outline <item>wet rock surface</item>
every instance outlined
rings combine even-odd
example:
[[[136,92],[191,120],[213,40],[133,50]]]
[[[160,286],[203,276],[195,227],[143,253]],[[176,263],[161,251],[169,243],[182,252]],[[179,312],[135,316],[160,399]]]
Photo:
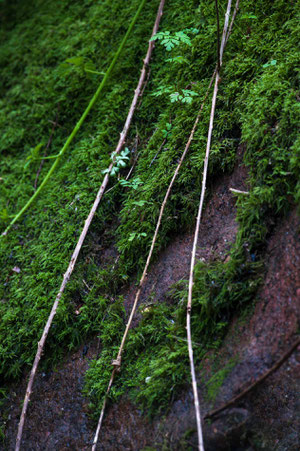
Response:
[[[36,450],[89,450],[92,439],[93,424],[88,418],[88,400],[84,399],[81,393],[84,381],[84,374],[88,367],[89,360],[95,356],[97,351],[97,340],[87,345],[83,346],[75,353],[69,356],[63,364],[47,373],[40,373],[36,376],[23,434],[22,449],[30,451]],[[16,432],[27,380],[24,379],[21,384],[12,387],[9,399],[9,415],[7,433],[7,442],[3,449],[8,450],[13,450],[15,445]]]
[[[265,279],[258,294],[255,309],[246,318],[233,320],[222,348],[216,353],[207,357],[198,380],[202,410],[202,415],[227,401],[245,388],[275,363],[288,348],[297,335],[300,315],[300,266],[299,219],[293,211],[282,223],[276,226],[267,246]],[[299,348],[284,364],[262,384],[233,407],[204,424],[205,450],[299,450],[300,412],[299,396],[300,352]],[[47,374],[40,373],[36,379],[24,431],[23,450],[90,450],[96,426],[88,417],[88,402],[81,393],[84,375],[90,360],[96,356],[99,344],[96,339],[65,359],[59,367]],[[197,443],[192,394],[189,388],[172,402],[167,414],[150,422],[125,396],[119,403],[108,407],[98,450],[142,450],[148,447],[157,450],[167,449],[178,450],[197,449]],[[216,183],[203,218],[198,246],[197,257],[209,261],[226,259],[230,245],[234,241],[237,230],[235,218],[235,199],[228,188],[245,189],[246,170],[241,167],[236,169],[231,177],[224,177]],[[159,258],[151,267],[141,301],[162,299],[174,282],[186,277],[188,273],[193,234],[189,233],[175,239],[161,254]],[[19,415],[27,381],[23,379],[22,383],[12,387],[6,408],[9,412],[4,450],[13,450]],[[205,382],[216,370],[215,361],[219,369],[225,366],[235,357],[237,362],[225,379],[213,405],[207,401]],[[127,312],[132,304],[136,289],[133,285],[125,294]]]
[[[230,192],[229,188],[233,187],[240,190],[246,190],[246,185],[247,173],[245,168],[242,164],[238,164],[231,176],[224,176],[212,185],[210,187],[212,194],[207,203],[200,226],[198,243],[196,255],[197,259],[207,263],[215,260],[224,261],[228,255],[231,245],[235,240],[238,227],[236,220],[236,200],[234,195]],[[152,303],[165,298],[172,284],[188,277],[194,236],[193,231],[177,237],[176,237],[166,249],[161,252],[158,260],[151,265],[146,282],[141,294],[140,303],[146,302],[150,299]],[[129,313],[135,297],[136,291],[136,286],[132,285],[128,290],[124,292],[126,312]],[[134,325],[138,323],[139,317],[137,313]]]
[[[277,227],[268,244],[266,265],[268,269],[262,286],[258,294],[258,298],[254,313],[250,313],[248,318],[233,321],[223,345],[217,354],[207,358],[199,380],[208,380],[212,373],[212,366],[218,360],[218,369],[225,367],[233,358],[237,358],[237,362],[224,381],[214,403],[215,408],[220,406],[241,392],[256,380],[284,354],[297,337],[300,315],[300,299],[298,293],[300,282],[300,264],[299,219],[293,211],[281,225]],[[261,384],[236,404],[236,408],[245,410],[245,420],[237,421],[229,430],[226,425],[232,414],[232,409],[225,411],[204,426],[205,448],[218,450],[261,449],[286,451],[300,449],[300,405],[299,401],[300,385],[300,346],[289,359],[274,373]],[[183,395],[182,402],[188,402],[189,408],[181,415],[176,403],[171,407],[171,411],[166,420],[165,427],[168,431],[175,430],[178,423],[178,437],[170,436],[170,449],[187,449],[178,444],[184,435],[180,427],[184,424],[183,431],[195,430],[191,393]],[[199,385],[203,417],[213,406],[207,403],[205,396],[205,387]],[[189,445],[196,449],[196,434],[189,439]]]

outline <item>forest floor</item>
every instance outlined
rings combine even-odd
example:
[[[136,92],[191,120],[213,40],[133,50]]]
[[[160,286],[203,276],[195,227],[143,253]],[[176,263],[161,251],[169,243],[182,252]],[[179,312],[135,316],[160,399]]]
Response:
[[[292,210],[290,214],[281,224],[274,225],[273,233],[268,239],[266,251],[266,273],[257,297],[256,305],[240,318],[236,317],[232,322],[221,349],[209,353],[203,364],[198,378],[203,415],[213,407],[217,407],[245,388],[275,363],[293,342],[297,331],[300,314],[300,246],[298,233],[300,224],[296,212]],[[300,445],[300,411],[299,398],[300,348],[271,376],[237,405],[204,425],[205,450],[298,450]],[[23,437],[23,450],[90,450],[96,425],[89,417],[88,401],[81,393],[85,374],[90,362],[100,351],[98,339],[94,338],[72,354],[66,354],[65,360],[56,368],[47,373],[40,373],[36,379]],[[154,450],[169,449],[175,450],[196,449],[194,410],[191,391],[188,389],[173,401],[168,412],[162,417],[150,421],[124,396],[119,403],[109,406],[105,419],[98,450],[141,450],[145,448]],[[222,177],[211,186],[212,195],[206,208],[201,227],[196,258],[206,261],[226,261],[231,244],[235,239],[237,231],[235,197],[228,188],[245,189],[246,169],[239,161],[232,175]],[[154,302],[167,297],[171,285],[186,277],[188,273],[193,234],[188,231],[185,235],[177,236],[152,265],[142,295],[141,302]],[[5,408],[8,413],[5,450],[13,450],[20,409],[25,391],[27,376],[20,383],[12,386]],[[214,402],[208,399],[207,392],[212,374],[228,369],[221,383]],[[123,293],[127,313],[132,304],[137,287],[131,285]],[[140,320],[137,314],[135,324]]]

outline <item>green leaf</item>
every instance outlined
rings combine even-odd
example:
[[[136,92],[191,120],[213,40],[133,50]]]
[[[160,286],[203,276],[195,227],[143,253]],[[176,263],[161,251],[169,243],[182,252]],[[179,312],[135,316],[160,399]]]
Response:
[[[191,104],[193,99],[193,96],[197,96],[198,95],[196,92],[189,90],[182,90],[182,94],[181,94],[178,92],[177,92],[170,94],[170,99],[172,104],[173,103],[179,101],[180,101],[183,103]]]
[[[181,99],[182,97],[178,92],[174,92],[176,93],[172,93],[170,96],[170,99],[172,103],[173,103]]]
[[[142,207],[146,204],[150,204],[149,202],[142,200],[138,201],[134,201],[132,202],[134,206],[135,205],[141,207]]]
[[[172,92],[173,88],[172,87],[160,86],[159,86],[157,90],[152,93],[152,95],[156,97],[160,96],[164,94],[170,94],[168,93]]]
[[[44,143],[42,142],[40,143],[32,149],[31,148],[30,154],[26,159],[27,163],[24,165],[24,169],[26,169],[30,164],[32,162],[38,159],[39,158],[39,154],[41,149],[44,145]]]
[[[186,64],[190,64],[188,60],[182,56],[177,56],[175,57],[166,59],[165,61],[167,62],[183,64],[186,63]]]
[[[132,241],[136,239],[140,240],[142,237],[146,237],[148,235],[144,232],[141,233],[133,232],[129,235],[128,241],[132,242]]]
[[[119,171],[119,168],[115,166],[114,166],[111,171],[111,176],[115,176]]]
[[[159,40],[160,40],[162,45],[164,46],[167,51],[171,51],[175,46],[177,46],[181,43],[183,43],[189,46],[191,46],[191,40],[187,34],[185,32],[190,32],[194,34],[199,31],[198,30],[194,28],[190,29],[186,29],[184,33],[184,31],[175,32],[172,36],[169,31],[164,32],[160,32],[158,33],[150,39],[150,41]]]
[[[183,30],[184,32],[188,33],[197,34],[199,33],[199,29],[195,28],[187,28]]]
[[[66,63],[74,65],[78,67],[83,66],[84,62],[84,57],[72,57],[65,60]]]
[[[123,186],[131,188],[135,190],[139,187],[138,186],[142,185],[142,181],[138,177],[130,181],[124,180],[120,180],[120,184]]]
[[[265,68],[272,66],[275,66],[277,64],[277,60],[271,60],[271,61],[263,65],[262,67]]]
[[[257,19],[257,16],[251,13],[246,13],[242,15],[241,18],[242,19]]]

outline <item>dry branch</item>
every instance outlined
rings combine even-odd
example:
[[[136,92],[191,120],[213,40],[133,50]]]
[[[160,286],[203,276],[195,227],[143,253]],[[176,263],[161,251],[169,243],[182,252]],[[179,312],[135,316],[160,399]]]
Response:
[[[220,69],[220,30],[219,17],[218,0],[215,0],[216,13],[217,25],[217,70],[219,73]]]
[[[188,346],[193,392],[197,427],[198,441],[198,447],[199,451],[204,451],[203,435],[202,431],[200,407],[194,363],[192,342],[191,329],[191,320],[192,298],[194,279],[194,270],[197,244],[205,194],[208,164],[213,126],[216,103],[216,99],[220,80],[220,73],[219,71],[222,65],[223,53],[229,36],[228,29],[229,19],[232,1],[228,0],[227,9],[225,15],[225,19],[221,43],[218,54],[218,58],[213,96],[212,101],[210,118],[207,142],[203,173],[202,187],[196,225],[191,259],[189,281],[188,296],[186,322]],[[232,29],[233,20],[230,25]],[[233,16],[234,19],[236,13]]]
[[[114,165],[113,161],[110,165],[99,190],[91,210],[86,220],[82,231],[73,253],[66,272],[64,275],[62,283],[53,305],[41,338],[38,344],[38,348],[31,371],[24,401],[18,429],[15,451],[19,451],[21,442],[23,428],[27,409],[32,391],[32,387],[38,366],[50,328],[62,295],[73,271],[80,251],[90,225],[106,188],[109,181],[110,174]],[[130,108],[124,127],[120,135],[120,138],[114,153],[115,156],[120,153],[125,141],[140,95],[146,74],[146,71],[150,61],[152,51],[154,47],[154,42],[150,41],[148,46],[148,50],[143,63],[143,66],[140,77]],[[158,26],[162,13],[162,7],[165,0],[162,0],[161,3],[153,31],[153,35],[157,32]]]
[[[145,82],[142,90],[140,94],[141,99],[138,105],[137,110],[139,110],[142,103],[142,97],[143,95],[150,78],[151,72],[151,68],[149,68],[147,78]]]
[[[121,364],[121,360],[126,340],[136,309],[144,283],[146,279],[148,270],[159,231],[164,210],[173,185],[186,155],[189,149],[194,136],[195,131],[199,121],[202,110],[215,76],[215,72],[214,72],[210,81],[208,88],[196,119],[183,153],[173,175],[161,206],[159,216],[153,237],[151,246],[139,285],[131,311],[116,359],[112,361],[112,365],[114,366],[104,400],[102,409],[101,411],[93,444],[92,451],[96,451],[96,447],[102,423],[107,401],[107,397],[114,380],[115,373],[120,370]]]
[[[287,360],[300,344],[300,338],[298,338],[284,355],[268,370],[260,377],[239,394],[234,397],[226,403],[220,407],[212,411],[205,415],[204,419],[212,418],[213,417],[225,410],[237,402],[260,384],[268,377],[273,373]]]
[[[161,145],[160,146],[158,150],[153,158],[150,163],[149,168],[150,168],[152,164],[153,164],[157,157],[159,153],[165,144],[166,142],[166,138],[164,138]]]
[[[232,188],[229,188],[229,190],[233,193],[248,195],[249,195],[249,191],[244,191]]]
[[[225,45],[226,47],[227,42],[232,31],[234,21],[236,17],[237,13],[239,9],[239,6],[240,0],[236,0],[236,2],[232,17],[231,21],[227,34],[226,33]]]

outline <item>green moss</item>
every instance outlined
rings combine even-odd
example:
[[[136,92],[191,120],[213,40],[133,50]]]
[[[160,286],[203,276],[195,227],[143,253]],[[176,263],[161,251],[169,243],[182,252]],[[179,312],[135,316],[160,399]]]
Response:
[[[187,351],[186,331],[185,327],[186,315],[187,282],[182,281],[180,286],[175,286],[170,293],[168,304],[164,303],[139,307],[143,317],[140,322],[130,333],[124,354],[122,370],[115,383],[112,391],[111,400],[125,393],[128,393],[132,400],[151,416],[164,412],[168,407],[172,399],[184,388],[188,386],[190,378],[190,372]],[[259,278],[252,277],[250,287],[248,281],[238,282],[238,289],[234,286],[235,282],[231,276],[232,269],[231,264],[216,263],[208,265],[200,263],[196,266],[192,320],[192,325],[195,361],[198,364],[209,349],[216,349],[221,344],[223,336],[229,321],[231,309],[245,302],[245,296],[250,297],[255,289],[254,279],[258,284]],[[85,392],[97,401],[93,408],[97,414],[107,387],[101,374],[107,373],[107,378],[111,371],[111,360],[115,357],[120,339],[118,328],[113,334],[114,326],[114,318],[108,325],[100,336],[104,344],[100,358],[92,362],[91,367],[87,372]],[[219,373],[211,379],[209,394],[215,393],[232,366],[228,365],[224,371]],[[109,341],[111,341],[111,350],[107,353]],[[105,336],[109,333],[109,339]]]
[[[232,248],[230,262],[197,266],[192,321],[193,339],[201,347],[194,347],[197,366],[207,350],[220,344],[232,314],[253,302],[262,275],[266,242],[274,226],[299,200],[299,140],[296,127],[299,117],[297,74],[298,65],[296,2],[261,0],[243,1],[225,54],[217,106],[209,171],[209,181],[217,180],[223,172],[230,173],[235,165],[237,149],[243,142],[246,148],[244,159],[249,171],[250,195],[237,198],[238,237]],[[200,31],[192,37],[191,46],[177,46],[171,57],[184,56],[189,63],[180,64],[165,62],[170,55],[157,43],[151,65],[151,72],[141,106],[137,112],[126,145],[131,150],[132,160],[139,155],[134,174],[143,182],[136,190],[118,185],[105,196],[87,237],[72,278],[62,299],[48,338],[43,365],[53,365],[68,349],[72,349],[92,334],[100,334],[102,343],[101,358],[93,363],[87,377],[87,391],[98,410],[111,372],[110,360],[116,355],[125,315],[118,293],[126,280],[135,281],[143,268],[163,197],[186,142],[209,82],[216,61],[216,25],[214,3],[175,0],[166,6],[160,29],[174,32],[193,27]],[[140,1],[66,2],[30,0],[22,3],[1,2],[0,65],[2,79],[0,109],[0,224],[1,230],[32,194],[39,161],[33,161],[25,167],[32,150],[40,143],[47,143],[57,115],[58,121],[48,155],[56,155],[99,83],[99,75],[85,73],[80,66],[64,64],[67,58],[79,57],[92,63],[97,72],[105,71]],[[148,1],[143,16],[138,22],[100,102],[96,106],[47,188],[28,213],[0,243],[0,377],[6,380],[19,377],[31,365],[39,338],[74,247],[102,179],[101,171],[107,167],[126,116],[137,81],[158,3]],[[173,303],[157,305],[130,334],[124,357],[124,366],[111,395],[114,399],[126,392],[153,415],[162,412],[181,389],[189,383],[189,369],[185,338],[185,302],[186,286],[175,290]],[[193,226],[199,197],[210,108],[209,100],[205,106],[191,148],[173,189],[164,216],[154,256],[172,240],[173,235]],[[171,103],[168,93],[156,98],[152,95],[163,86],[176,90],[191,89],[198,94],[191,105],[178,102]],[[102,266],[102,250],[112,246],[118,247],[120,258],[117,267]],[[41,181],[52,161],[47,159],[40,176]],[[166,125],[170,122],[172,126],[166,137]],[[219,2],[223,14],[226,2]]]
[[[5,436],[5,429],[6,423],[8,419],[7,404],[6,399],[7,401],[7,391],[5,388],[1,388],[0,391],[0,409],[1,413],[0,424],[0,443],[4,444]]]
[[[223,368],[215,372],[211,378],[206,382],[207,394],[207,398],[211,401],[215,401],[215,399],[218,393],[226,378],[230,373],[233,368],[236,364],[236,359],[231,359]]]

